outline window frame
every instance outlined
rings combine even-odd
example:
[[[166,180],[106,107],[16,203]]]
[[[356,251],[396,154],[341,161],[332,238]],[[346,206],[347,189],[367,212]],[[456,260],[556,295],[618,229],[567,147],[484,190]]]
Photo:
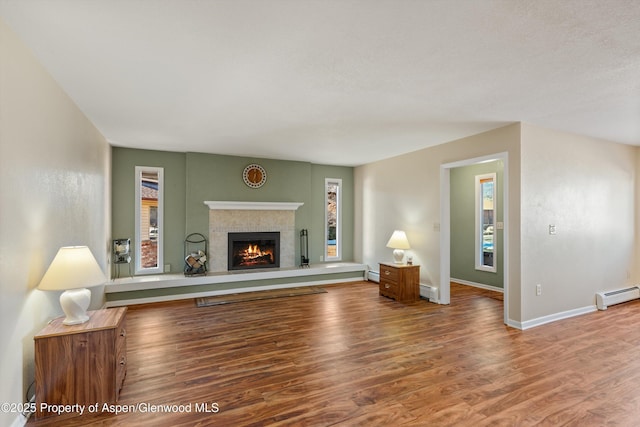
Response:
[[[338,178],[325,178],[324,195],[325,193],[324,204],[324,209],[325,213],[324,218],[324,237],[323,241],[324,249],[324,261],[342,261],[342,179]],[[329,230],[329,211],[328,209],[329,197],[328,193],[329,185],[336,185],[337,189],[336,194],[336,250],[335,255],[329,255],[329,246],[328,242]]]
[[[475,270],[497,273],[497,248],[496,244],[497,226],[497,175],[495,172],[475,176]],[[493,184],[493,196],[492,235],[492,265],[485,264],[484,259],[484,241],[485,237],[484,220],[484,210],[483,181],[491,180]]]
[[[134,247],[135,273],[137,275],[160,274],[164,272],[163,241],[164,241],[163,225],[164,209],[164,168],[160,167],[136,166],[135,171],[135,243]],[[141,245],[142,243],[142,203],[141,190],[143,173],[157,173],[158,181],[157,218],[156,224],[157,226],[157,236],[155,240],[157,244],[157,258],[156,267],[142,267]]]

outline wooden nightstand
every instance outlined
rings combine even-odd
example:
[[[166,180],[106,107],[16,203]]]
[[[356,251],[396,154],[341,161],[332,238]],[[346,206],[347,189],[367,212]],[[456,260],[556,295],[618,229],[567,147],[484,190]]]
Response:
[[[419,290],[419,282],[420,274],[418,265],[406,265],[387,263],[380,263],[380,274],[379,291],[380,295],[394,299],[399,302],[412,302],[419,301],[420,297]]]
[[[126,373],[126,307],[86,312],[91,317],[86,323],[68,326],[62,324],[63,317],[55,319],[34,337],[35,347],[36,417],[45,417],[54,414],[40,411],[40,403],[55,404],[83,405],[113,403],[117,402]]]

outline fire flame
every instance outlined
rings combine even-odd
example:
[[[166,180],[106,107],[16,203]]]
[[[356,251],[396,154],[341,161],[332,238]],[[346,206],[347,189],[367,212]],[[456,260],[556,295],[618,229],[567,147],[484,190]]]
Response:
[[[241,256],[246,259],[253,259],[259,257],[270,255],[272,255],[272,251],[271,250],[263,251],[258,244],[253,245],[249,244],[245,249],[244,252],[241,252]]]
[[[261,247],[260,244],[256,244],[248,243],[244,248],[237,251],[236,260],[234,265],[267,265],[274,262],[274,253],[273,248],[267,247]]]
[[[261,251],[260,247],[257,245],[249,245],[246,250],[246,253],[251,256],[260,256],[265,254],[265,253]]]

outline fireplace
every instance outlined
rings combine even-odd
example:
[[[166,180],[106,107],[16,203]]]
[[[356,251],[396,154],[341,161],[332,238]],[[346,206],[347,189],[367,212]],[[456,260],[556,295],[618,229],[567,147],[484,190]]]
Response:
[[[228,270],[240,270],[270,268],[280,268],[280,232],[228,232]]]
[[[301,207],[304,203],[292,202],[251,202],[229,201],[204,201],[209,208],[209,258],[208,271],[214,272],[229,272],[229,249],[228,234],[239,232],[279,232],[279,268],[292,268],[296,266],[296,210]]]

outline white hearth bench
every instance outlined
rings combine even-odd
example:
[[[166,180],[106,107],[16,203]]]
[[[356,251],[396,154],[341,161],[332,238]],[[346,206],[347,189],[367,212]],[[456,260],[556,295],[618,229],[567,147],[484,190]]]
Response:
[[[366,280],[368,265],[356,263],[344,262],[319,264],[303,268],[297,267],[243,271],[209,273],[205,276],[189,277],[179,274],[150,275],[116,279],[105,284],[106,307],[112,307],[136,304],[166,301],[245,292],[306,286],[313,286]]]

